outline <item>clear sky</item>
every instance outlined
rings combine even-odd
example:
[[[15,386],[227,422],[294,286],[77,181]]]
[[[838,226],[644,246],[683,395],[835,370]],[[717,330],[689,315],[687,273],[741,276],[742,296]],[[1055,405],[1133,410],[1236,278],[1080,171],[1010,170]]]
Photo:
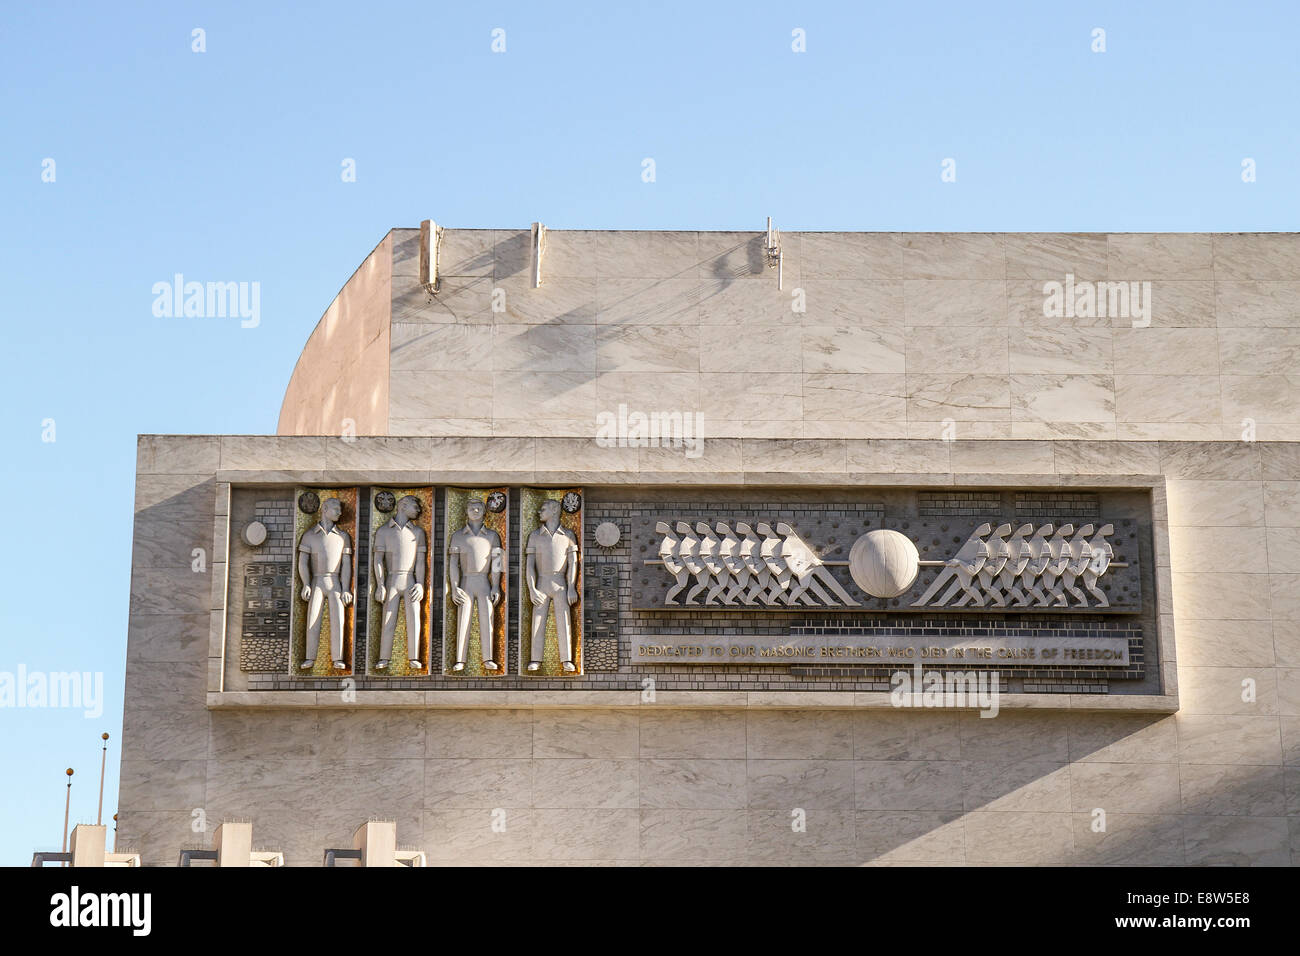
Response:
[[[768,214],[785,230],[1102,231],[1295,231],[1300,210],[1300,60],[1295,51],[1300,3],[1280,2],[746,3],[562,4],[314,3],[290,10],[267,2],[6,4],[0,10],[0,311],[3,321],[1,484],[11,538],[0,554],[0,671],[103,673],[103,711],[0,707],[0,864],[28,864],[32,850],[59,848],[66,766],[76,767],[71,817],[94,821],[101,732],[112,733],[105,817],[115,812],[129,584],[135,450],[137,433],[271,433],[296,356],[332,297],[388,229],[432,218],[449,227],[483,227],[761,229]],[[155,317],[151,287],[179,272],[192,280],[260,283],[260,325],[242,329],[238,319]],[[941,182],[942,162],[956,160],[956,182]],[[1105,53],[1092,52],[1094,28],[1105,29]],[[1255,160],[1256,182],[1241,181],[1245,158]],[[806,53],[792,51],[794,29],[805,31]],[[505,30],[505,52],[492,52],[494,29]],[[655,182],[642,181],[644,159],[655,160]],[[355,183],[342,180],[344,160],[355,160]],[[204,30],[205,52],[193,52],[195,28]]]

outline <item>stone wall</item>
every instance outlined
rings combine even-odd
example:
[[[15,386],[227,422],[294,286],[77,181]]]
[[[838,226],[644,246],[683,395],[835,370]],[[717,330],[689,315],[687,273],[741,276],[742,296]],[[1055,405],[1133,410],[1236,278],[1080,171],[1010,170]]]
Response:
[[[206,839],[191,829],[200,809],[210,829],[223,819],[252,819],[255,845],[282,849],[291,864],[318,865],[325,846],[348,846],[353,829],[367,817],[396,819],[400,843],[422,847],[434,861],[524,863],[607,862],[1290,864],[1300,856],[1300,445],[1279,443],[864,440],[710,441],[699,460],[663,449],[609,449],[565,439],[192,437],[143,436],[139,447],[120,797],[119,848],[135,847],[149,863],[174,864],[180,847]],[[374,482],[573,485],[624,482],[822,489],[894,483],[974,491],[1078,482],[1127,486],[1144,474],[1164,476],[1169,549],[1155,554],[1159,614],[1176,632],[1176,653],[1163,662],[1165,682],[1178,687],[1178,713],[1141,712],[1116,696],[1056,693],[1029,710],[1009,704],[992,720],[970,711],[889,708],[869,693],[662,695],[649,702],[636,690],[594,694],[544,689],[465,699],[456,707],[422,691],[348,699],[330,690],[286,701],[275,692],[221,690],[226,633],[211,611],[224,607],[230,482]],[[194,547],[211,548],[205,572],[191,569]],[[506,811],[506,831],[492,829],[493,809]],[[1097,809],[1105,812],[1106,831],[1093,831]],[[801,810],[807,827],[791,830]]]
[[[418,229],[394,229],[372,258],[390,251],[391,295],[365,296],[361,310],[332,308],[321,325],[345,324],[333,338],[317,330],[294,375],[279,426],[282,434],[338,434],[345,413],[368,424],[363,433],[442,435],[556,435],[592,437],[602,411],[699,411],[708,437],[1185,440],[1300,440],[1300,236],[1293,234],[1028,234],[784,233],[782,289],[765,257],[761,232],[546,231],[540,288],[530,287],[531,234],[526,230],[445,229],[440,250],[440,286],[431,294],[418,282]],[[1082,291],[1107,282],[1139,283],[1149,314],[1087,315]],[[1078,314],[1044,315],[1045,283],[1073,283]],[[353,341],[378,325],[389,338],[382,361]],[[382,385],[384,409],[361,408]],[[368,356],[344,368],[348,354]]]

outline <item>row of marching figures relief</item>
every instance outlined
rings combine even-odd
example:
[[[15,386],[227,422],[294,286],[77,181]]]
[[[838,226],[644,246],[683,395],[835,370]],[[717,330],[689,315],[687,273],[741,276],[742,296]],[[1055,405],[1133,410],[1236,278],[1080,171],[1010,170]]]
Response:
[[[511,540],[509,487],[444,489],[441,661],[433,663],[433,486],[364,488],[296,488],[295,493],[294,565],[290,623],[290,673],[300,677],[345,677],[359,671],[370,677],[408,678],[439,674],[452,677],[494,678],[508,675],[507,631]],[[519,674],[530,677],[582,676],[582,489],[522,488],[520,516]],[[370,531],[367,558],[365,660],[355,668],[358,564],[356,546],[358,503],[364,490],[369,492]]]
[[[956,550],[943,559],[923,559],[915,541],[899,530],[879,528],[864,532],[854,543],[846,560],[829,560],[790,523],[778,520],[710,520],[675,517],[653,523],[658,558],[646,559],[643,564],[661,566],[672,579],[656,606],[666,608],[706,607],[769,610],[864,607],[835,572],[845,569],[851,582],[873,599],[895,599],[907,594],[903,607],[1002,610],[1023,609],[1111,609],[1112,597],[1103,589],[1109,570],[1131,568],[1130,562],[1118,559],[1110,539],[1117,533],[1113,523],[1062,523],[981,522],[964,538],[952,538]],[[1137,597],[1136,575],[1117,589],[1122,604],[1130,605]]]

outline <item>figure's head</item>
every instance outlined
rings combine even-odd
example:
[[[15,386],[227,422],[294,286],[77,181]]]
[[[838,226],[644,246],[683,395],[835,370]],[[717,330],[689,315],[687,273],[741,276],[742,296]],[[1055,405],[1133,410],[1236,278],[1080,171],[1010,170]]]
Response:
[[[342,503],[339,499],[331,497],[325,500],[321,506],[321,511],[322,517],[331,521],[337,522],[341,517],[343,509]]]
[[[663,534],[667,534],[671,533],[671,527],[665,521],[657,521],[655,528],[656,532]]]
[[[399,500],[397,504],[397,513],[404,516],[409,520],[413,521],[419,518],[422,509],[422,505],[419,499],[412,495],[406,495]]]
[[[486,512],[486,506],[483,500],[474,498],[467,501],[466,506],[466,512],[468,520],[477,522],[482,520]]]
[[[546,499],[541,504],[538,511],[540,519],[544,522],[552,520],[558,520],[560,512],[560,507],[559,502],[553,499]]]

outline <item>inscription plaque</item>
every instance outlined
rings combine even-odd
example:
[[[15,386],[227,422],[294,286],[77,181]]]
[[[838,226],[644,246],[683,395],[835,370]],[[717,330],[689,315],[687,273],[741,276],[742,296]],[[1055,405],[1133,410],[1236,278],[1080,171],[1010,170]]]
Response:
[[[1128,639],[1120,637],[1073,638],[1067,637],[1007,637],[949,638],[819,634],[779,640],[721,635],[653,635],[638,637],[631,645],[631,664],[774,664],[778,665],[801,664],[887,666],[924,662],[983,668],[1040,666],[1053,667],[1126,667],[1130,664]]]

